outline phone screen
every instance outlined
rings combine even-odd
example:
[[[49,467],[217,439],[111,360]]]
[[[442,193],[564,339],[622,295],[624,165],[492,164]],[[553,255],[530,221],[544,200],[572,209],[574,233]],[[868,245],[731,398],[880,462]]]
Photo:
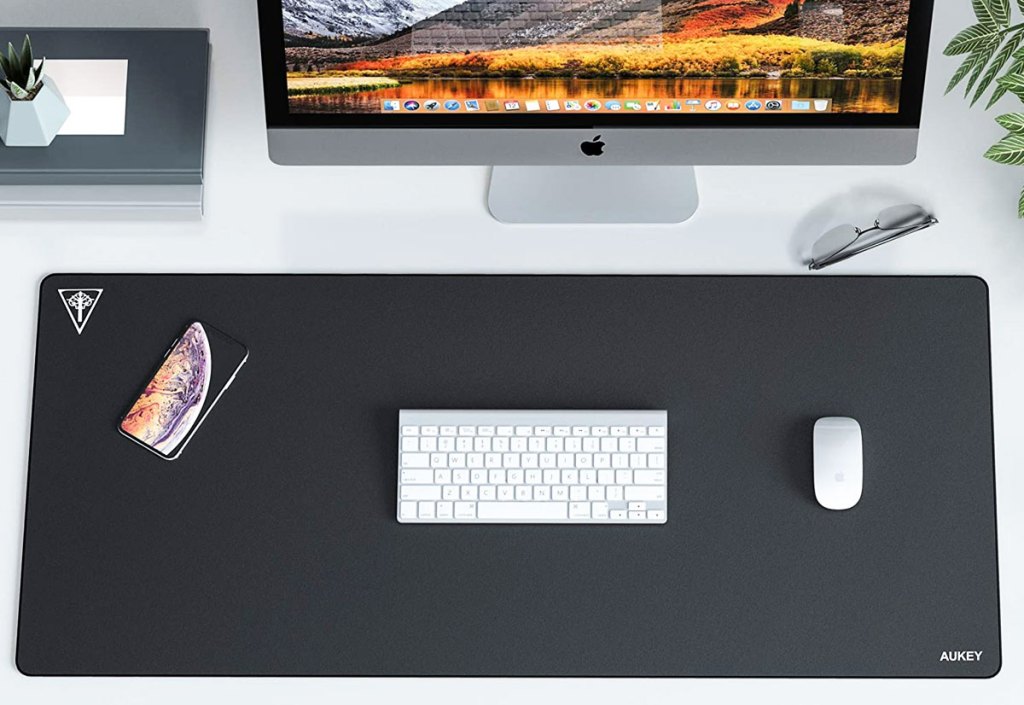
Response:
[[[241,343],[209,325],[198,321],[190,324],[172,345],[159,368],[121,421],[120,432],[166,459],[177,458],[247,359],[249,351]]]

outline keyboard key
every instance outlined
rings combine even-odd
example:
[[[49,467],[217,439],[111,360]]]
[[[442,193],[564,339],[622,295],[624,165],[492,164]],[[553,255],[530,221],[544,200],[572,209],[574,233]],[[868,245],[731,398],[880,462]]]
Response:
[[[582,440],[582,450],[586,453],[596,453],[600,451],[600,440],[597,438],[589,437]]]
[[[478,487],[475,485],[463,485],[461,489],[460,499],[464,501],[475,501],[478,496]]]
[[[600,443],[601,453],[613,453],[618,452],[618,440],[615,438],[606,437],[601,439]]]
[[[628,516],[630,520],[646,520],[646,511],[629,511]]]
[[[614,473],[612,470],[603,469],[597,471],[597,481],[599,485],[607,486],[615,484]]]
[[[419,436],[419,426],[406,425],[408,426],[403,426],[401,432],[403,436]]]
[[[634,483],[638,485],[664,485],[666,481],[664,470],[638,470],[634,472]]]
[[[553,434],[556,436],[565,437],[571,435],[571,430],[569,426],[555,426],[553,429]]]
[[[653,468],[666,468],[666,457],[664,454],[656,453],[648,454],[648,467]]]
[[[629,433],[631,437],[645,436],[647,435],[647,431],[646,427],[642,426],[630,426],[629,429]]]
[[[499,453],[504,453],[510,451],[510,439],[507,437],[496,437],[491,440],[491,451]]]
[[[434,518],[435,514],[435,506],[434,502],[424,501],[418,502],[418,514],[419,518],[424,519]]]
[[[543,470],[543,483],[547,485],[555,485],[561,482],[560,471],[553,469]]]
[[[458,470],[453,470],[452,475],[452,480],[454,484],[461,485],[469,483],[469,471],[464,469],[460,469]]]
[[[657,486],[627,486],[624,490],[626,501],[636,500],[649,501],[665,501],[665,491],[663,487]]]
[[[528,450],[528,443],[526,438],[518,437],[513,437],[510,441],[510,451],[514,453],[522,453]]]
[[[432,453],[430,456],[430,466],[433,468],[442,468],[447,467],[447,453]]]
[[[476,503],[472,502],[454,502],[454,518],[467,518],[469,519],[476,518]]]
[[[476,436],[476,430],[475,426],[458,426],[458,435],[463,436]]]
[[[624,453],[616,453],[611,456],[613,468],[622,468],[624,469],[629,467],[629,455]]]
[[[442,499],[451,501],[459,499],[459,487],[452,485],[447,485],[442,488]]]
[[[474,438],[461,436],[456,439],[455,447],[457,452],[466,453],[474,450]]]
[[[551,499],[550,487],[543,485],[538,485],[533,488],[533,499],[537,501],[547,501]]]
[[[568,453],[559,453],[557,455],[559,468],[574,468],[575,458],[574,454]]]
[[[477,435],[482,436],[495,436],[495,430],[494,426],[478,426],[477,431]]]
[[[438,438],[434,437],[421,437],[420,442],[420,452],[435,452],[438,448]]]
[[[591,514],[594,519],[607,519],[609,514],[609,508],[606,502],[601,501],[591,503]]]
[[[630,470],[617,470],[615,473],[615,483],[619,485],[629,485],[633,484],[633,472]]]
[[[588,485],[596,484],[597,480],[597,471],[590,469],[581,469],[579,472],[579,480],[581,484]]]
[[[440,436],[454,436],[458,435],[458,430],[456,426],[449,425],[445,426],[440,426]]]
[[[451,469],[438,469],[434,471],[434,483],[438,485],[451,484]]]
[[[439,428],[436,426],[422,426],[420,430],[421,435],[426,436],[439,436]]]
[[[498,487],[497,498],[500,501],[511,501],[515,499],[514,487],[507,485]]]
[[[628,502],[628,510],[633,511],[646,511],[646,502],[638,501]]]
[[[612,437],[620,437],[628,435],[628,431],[627,427],[623,426],[614,426],[610,428]]]
[[[564,445],[565,452],[574,453],[580,453],[582,450],[582,438],[566,438]]]
[[[541,437],[531,437],[527,443],[527,450],[532,453],[538,453],[546,451],[546,439]]]
[[[437,486],[433,485],[415,486],[417,485],[408,485],[402,487],[400,491],[400,500],[407,500],[415,501],[424,500],[437,500],[441,499],[441,488]]]
[[[525,470],[525,482],[530,485],[537,485],[542,483],[542,471],[538,470]]]
[[[589,435],[589,428],[585,426],[572,426],[572,435],[575,437],[584,437]]]
[[[579,481],[579,472],[575,469],[562,470],[561,479],[562,484],[571,485],[576,485]]]
[[[593,457],[591,454],[581,453],[577,453],[575,459],[576,468],[582,469],[588,469],[593,467]]]
[[[631,437],[629,438],[619,438],[619,453],[632,453],[636,452],[636,439]]]
[[[507,471],[507,479],[508,483],[513,485],[522,484],[524,481],[524,471],[520,469],[512,469]]]
[[[654,521],[664,522],[666,518],[665,512],[662,510],[648,510],[647,515],[647,519]]]
[[[552,427],[548,426],[535,426],[535,432],[536,436],[540,437],[544,437],[551,436],[553,432]]]
[[[552,487],[551,499],[557,501],[569,501],[569,487],[562,485]]]
[[[485,484],[488,480],[488,471],[480,469],[470,470],[470,483],[476,485]]]
[[[518,521],[567,519],[566,509],[568,504],[560,502],[479,502],[478,507],[479,519]]]
[[[592,435],[598,437],[607,437],[609,434],[609,428],[606,426],[594,426],[591,431]]]
[[[648,435],[653,436],[664,437],[666,434],[666,429],[663,427],[657,427],[653,426],[648,428]]]
[[[487,453],[485,456],[485,467],[489,469],[502,468],[502,455],[499,453]]]
[[[480,453],[471,453],[467,455],[467,467],[472,468],[481,468],[485,467],[484,454]]]
[[[587,490],[586,486],[576,485],[569,488],[569,500],[576,502],[581,502],[587,500]]]
[[[436,508],[436,517],[439,519],[450,519],[453,515],[453,503],[449,501],[442,501],[437,503]]]
[[[644,469],[647,465],[647,455],[642,453],[635,453],[630,455],[630,467],[633,469]]]
[[[596,453],[594,456],[594,468],[611,468],[611,458],[610,454],[606,453]]]
[[[559,453],[564,451],[564,438],[556,437],[551,437],[546,440],[546,451],[552,453]]]
[[[491,469],[489,473],[488,479],[491,484],[497,485],[506,484],[506,471],[503,469]]]
[[[434,471],[427,469],[421,470],[403,470],[401,473],[401,484],[432,484],[434,481]]]
[[[591,518],[590,506],[590,502],[570,502],[569,507],[569,518]]]
[[[404,519],[411,519],[417,517],[417,503],[413,501],[402,501],[400,504],[400,517]]]
[[[492,438],[484,436],[474,437],[473,444],[473,451],[480,453],[485,453],[490,452],[492,448],[491,444]]]
[[[514,430],[512,426],[497,426],[497,436],[502,437],[509,437],[514,434]]]
[[[457,469],[466,468],[466,455],[462,453],[449,453],[447,462],[449,468]]]
[[[515,426],[515,436],[533,436],[533,426]]]
[[[627,514],[626,510],[610,510],[610,519],[618,521],[623,521],[627,519]]]
[[[502,459],[502,465],[506,468],[517,468],[521,467],[520,454],[516,453],[504,453]]]
[[[533,496],[532,486],[527,485],[517,485],[515,491],[515,499],[518,501],[527,501],[532,500]]]
[[[403,437],[401,447],[403,453],[408,452],[416,453],[419,449],[419,438],[415,436],[408,437]]]
[[[541,468],[555,468],[557,465],[556,455],[553,453],[542,453],[539,457],[539,464]]]
[[[592,485],[588,487],[588,500],[593,501],[605,501],[605,487],[598,485]]]
[[[606,499],[609,501],[624,501],[624,487],[617,485],[613,485],[606,488]]]
[[[666,448],[665,438],[643,438],[637,440],[636,448],[637,452],[648,453],[660,453],[665,452]]]
[[[480,500],[496,500],[497,496],[497,488],[493,485],[485,485],[480,487],[478,495]]]
[[[430,468],[430,457],[428,453],[403,453],[401,457],[401,464],[402,468]]]
[[[524,469],[535,469],[539,467],[539,458],[537,453],[523,453],[521,456],[521,464]]]

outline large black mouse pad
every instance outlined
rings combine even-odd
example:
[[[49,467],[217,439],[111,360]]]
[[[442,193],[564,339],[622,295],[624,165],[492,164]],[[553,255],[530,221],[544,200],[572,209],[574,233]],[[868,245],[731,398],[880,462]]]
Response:
[[[974,278],[153,275],[51,275],[41,288],[17,659],[24,673],[84,675],[987,676],[1000,669],[1000,649],[987,288]],[[395,521],[398,413],[401,408],[666,409],[669,417],[668,523],[662,526],[403,525]],[[251,358],[178,460],[167,462],[117,434],[117,424],[174,337],[193,319],[209,323],[248,345]],[[817,417],[854,416],[863,427],[865,482],[861,503],[844,513],[817,505],[812,482],[812,427]],[[102,290],[82,330],[58,290]]]

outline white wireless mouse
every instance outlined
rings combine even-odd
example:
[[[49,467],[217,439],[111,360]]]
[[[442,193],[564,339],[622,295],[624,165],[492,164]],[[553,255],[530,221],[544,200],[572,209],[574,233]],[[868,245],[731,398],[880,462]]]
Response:
[[[859,423],[852,418],[836,417],[826,417],[818,420],[814,427],[814,486],[816,499],[824,508],[832,510],[847,510],[855,506],[861,498],[863,485],[862,435]]]

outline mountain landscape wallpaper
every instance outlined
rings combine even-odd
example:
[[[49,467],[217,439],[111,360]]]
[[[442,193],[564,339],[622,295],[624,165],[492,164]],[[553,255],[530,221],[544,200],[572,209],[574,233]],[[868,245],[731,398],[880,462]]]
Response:
[[[380,112],[384,99],[411,100],[522,99],[613,98],[830,99],[833,110],[866,113],[898,111],[910,0],[537,0],[282,0],[290,108],[294,112]]]

